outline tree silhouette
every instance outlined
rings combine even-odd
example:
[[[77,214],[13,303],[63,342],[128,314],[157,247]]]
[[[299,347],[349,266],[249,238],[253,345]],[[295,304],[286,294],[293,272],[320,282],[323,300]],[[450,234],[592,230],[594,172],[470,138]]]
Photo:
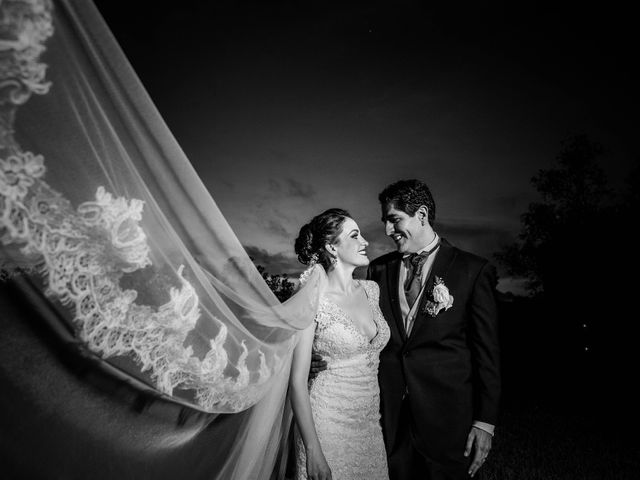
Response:
[[[606,174],[597,161],[604,151],[602,146],[592,141],[583,134],[563,142],[563,147],[557,158],[559,167],[540,171],[531,181],[542,197],[542,202],[531,203],[527,212],[521,216],[523,227],[518,242],[507,246],[496,256],[507,268],[510,274],[527,278],[529,290],[534,295],[553,288],[559,269],[567,270],[560,266],[580,254],[586,239],[594,236],[594,227],[610,207],[612,193],[607,184]]]
[[[521,344],[520,351],[526,352],[542,382],[541,389],[569,396],[574,404],[583,403],[591,407],[599,403],[605,405],[637,398],[623,388],[628,384],[626,366],[633,364],[640,332],[639,323],[631,312],[636,310],[639,258],[635,231],[640,202],[640,170],[637,166],[629,176],[626,190],[618,192],[611,188],[600,162],[604,161],[606,152],[602,146],[582,134],[564,141],[555,168],[540,171],[531,179],[541,197],[541,201],[532,203],[521,217],[522,230],[517,241],[503,249],[497,256],[511,274],[528,278],[530,292],[536,303],[534,318],[527,312],[518,312],[528,321],[514,335]]]
[[[271,290],[282,303],[292,296],[295,290],[295,284],[289,280],[287,274],[274,275],[267,272],[265,267],[261,265],[256,265],[259,272]]]

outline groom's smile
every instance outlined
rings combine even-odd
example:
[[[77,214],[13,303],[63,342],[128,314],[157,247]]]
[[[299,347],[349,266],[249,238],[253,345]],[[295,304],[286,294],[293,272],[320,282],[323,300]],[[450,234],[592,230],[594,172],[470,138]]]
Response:
[[[397,248],[400,249],[400,246],[402,242],[405,237],[401,234],[397,233],[395,233],[391,235],[392,240],[396,243]]]
[[[429,228],[425,228],[417,214],[410,215],[402,210],[396,209],[393,204],[388,204],[382,207],[382,218],[385,228],[385,233],[394,241],[397,251],[404,253],[413,253],[418,251],[428,244]]]

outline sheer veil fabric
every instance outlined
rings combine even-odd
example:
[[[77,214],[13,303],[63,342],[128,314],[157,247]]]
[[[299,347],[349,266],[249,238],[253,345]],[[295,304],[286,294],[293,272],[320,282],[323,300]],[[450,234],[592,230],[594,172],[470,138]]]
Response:
[[[212,419],[217,414],[240,413],[232,448],[226,445],[211,478],[269,478],[290,415],[285,406],[291,355],[298,333],[312,322],[326,278],[321,267],[314,268],[303,288],[284,305],[272,294],[161,118],[94,5],[89,0],[0,0],[0,273],[7,278],[1,288],[11,288],[39,306],[39,316],[55,319],[59,330],[83,354],[132,387],[156,393],[156,397]],[[209,423],[188,433],[191,442]],[[24,320],[17,314],[3,321],[20,323]]]

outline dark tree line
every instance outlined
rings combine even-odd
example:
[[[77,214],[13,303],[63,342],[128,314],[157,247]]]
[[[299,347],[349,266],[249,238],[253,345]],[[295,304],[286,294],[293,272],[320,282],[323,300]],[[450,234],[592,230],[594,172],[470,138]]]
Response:
[[[517,365],[505,365],[506,372],[517,381],[522,374],[530,384],[557,391],[557,395],[568,395],[572,400],[583,399],[594,403],[631,400],[628,390],[630,369],[638,363],[635,357],[640,331],[637,311],[639,263],[637,229],[640,207],[640,170],[637,164],[630,173],[624,189],[611,188],[602,164],[606,159],[606,149],[583,135],[570,138],[563,145],[554,168],[539,171],[531,180],[540,195],[540,201],[532,203],[522,217],[522,230],[517,242],[505,247],[496,257],[508,268],[510,274],[527,278],[531,297],[504,307],[506,313],[503,341],[507,361],[514,360]]]
[[[289,279],[287,274],[270,274],[263,265],[256,265],[257,269],[271,290],[282,303],[292,296],[295,290],[295,284],[291,281]]]
[[[498,259],[508,267],[511,274],[527,278],[530,292],[534,294],[556,289],[555,281],[564,277],[561,259],[569,260],[582,250],[581,246],[597,245],[600,226],[612,207],[613,193],[609,186],[603,169],[598,161],[604,150],[602,146],[592,142],[584,135],[566,141],[558,157],[558,167],[540,171],[531,181],[542,198],[540,202],[531,203],[521,218],[523,226],[518,242],[508,246],[498,255]]]

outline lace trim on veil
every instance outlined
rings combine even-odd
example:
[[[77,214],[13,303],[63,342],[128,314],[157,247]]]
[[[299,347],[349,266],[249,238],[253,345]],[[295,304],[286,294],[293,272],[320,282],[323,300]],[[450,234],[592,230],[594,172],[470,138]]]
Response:
[[[259,352],[259,365],[251,375],[247,366],[248,349],[243,341],[233,377],[224,374],[230,360],[224,345],[227,338],[227,327],[222,323],[204,358],[194,357],[192,347],[184,347],[185,339],[200,317],[199,299],[194,288],[183,276],[183,266],[178,269],[179,285],[170,287],[168,293],[169,301],[159,307],[137,304],[138,291],[121,287],[122,276],[151,265],[147,237],[140,225],[144,206],[141,200],[114,196],[102,186],[98,188],[94,199],[81,204],[74,210],[70,202],[43,180],[46,171],[44,156],[22,150],[13,137],[14,111],[33,94],[47,94],[51,85],[44,80],[46,65],[37,61],[45,49],[44,41],[53,34],[51,15],[52,3],[47,0],[0,0],[0,243],[0,267],[6,277],[20,268],[20,258],[25,258],[23,268],[38,268],[46,281],[48,295],[59,300],[73,311],[73,321],[79,336],[89,349],[105,358],[130,355],[149,373],[159,391],[171,395],[176,388],[194,390],[197,404],[209,412],[223,405],[232,411],[240,411],[254,404],[259,398],[262,386],[281,366],[281,359],[272,354],[268,364],[263,353]],[[15,255],[7,254],[13,247]]]

